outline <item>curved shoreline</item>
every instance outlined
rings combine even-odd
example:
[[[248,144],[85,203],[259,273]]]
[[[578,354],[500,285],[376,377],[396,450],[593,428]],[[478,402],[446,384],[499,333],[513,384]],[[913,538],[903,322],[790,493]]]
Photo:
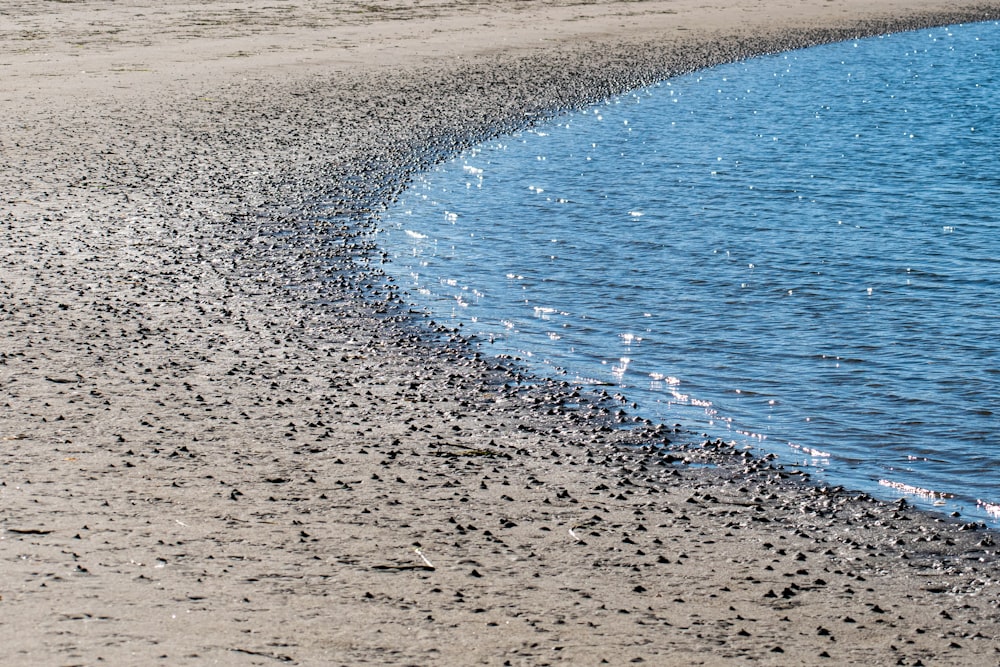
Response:
[[[853,477],[848,478],[842,466],[860,464],[864,457],[856,451],[858,457],[853,464],[848,461],[849,457],[835,455],[829,460],[825,460],[819,464],[814,461],[812,465],[808,462],[808,455],[803,463],[801,459],[791,465],[795,467],[801,467],[804,472],[813,473],[820,470],[824,473],[822,477],[829,485],[844,485],[857,491],[869,494],[884,501],[891,502],[901,497],[936,516],[944,517],[951,513],[953,518],[962,517],[962,522],[982,522],[991,528],[997,528],[997,506],[994,502],[982,500],[990,497],[990,491],[982,487],[978,495],[967,487],[955,486],[956,482],[961,485],[960,479],[964,479],[964,483],[968,484],[972,478],[959,476],[949,482],[939,477],[937,481],[929,484],[922,484],[913,480],[902,477],[903,473],[902,469],[897,468],[892,472],[884,471],[880,473],[871,469],[867,470],[867,474],[861,474],[855,468]],[[437,299],[437,305],[432,305],[427,298],[417,298],[416,290],[412,289],[415,284],[406,280],[406,273],[409,269],[402,271],[397,267],[394,272],[391,266],[385,269],[403,283],[411,286],[411,296],[406,297],[408,304],[416,303],[418,308],[423,307],[429,308],[431,312],[436,313],[441,320],[451,322],[451,326],[463,326],[456,323],[464,320],[465,332],[475,331],[481,334],[478,341],[472,341],[470,349],[479,350],[484,354],[491,355],[496,353],[492,346],[486,343],[486,333],[481,329],[477,329],[475,324],[470,325],[469,318],[453,312],[448,316],[449,305],[440,301],[441,294],[430,285],[435,294],[434,299]],[[693,440],[697,438],[693,430],[714,432],[713,438],[717,435],[728,439],[732,438],[741,439],[739,435],[725,435],[725,428],[721,433],[717,430],[708,425],[712,420],[699,420],[696,416],[680,417],[676,415],[672,417],[666,416],[661,412],[659,417],[653,417],[655,419],[668,419],[672,421],[684,421],[692,432],[688,437]],[[533,365],[528,364],[535,372],[547,378],[564,379],[570,379],[571,383],[579,383],[587,387],[590,383],[586,380],[581,380],[573,371],[567,376],[565,370],[558,369],[558,364],[553,368],[549,362],[538,362]],[[765,443],[760,443],[754,448],[754,452],[774,452],[787,464],[791,461],[795,461],[795,457],[789,454],[785,455],[790,451],[789,446],[799,449],[798,445],[786,445],[785,441],[780,441],[769,446]],[[471,153],[476,153],[485,149],[487,154],[491,151],[488,149],[498,141],[506,145],[512,138],[516,142],[525,139],[519,131],[514,134],[505,134],[499,139],[487,138],[484,143],[478,143]],[[536,125],[543,129],[550,132],[557,122],[561,125],[564,111],[555,111],[556,118],[550,120],[545,112],[539,113],[537,122],[531,121],[532,126]],[[613,98],[607,98],[594,104],[596,108],[606,108],[609,103],[613,105],[618,101],[629,98],[629,93]],[[943,30],[915,30],[908,34],[927,36],[931,34],[935,37],[935,41],[941,37]],[[400,215],[403,209],[396,205],[393,215],[395,225],[401,224]],[[632,391],[641,391],[641,381],[636,388],[636,379],[634,375],[632,380],[626,384],[633,385],[627,393],[631,396]],[[650,413],[650,405],[646,404],[639,413],[647,417],[652,417]],[[412,196],[407,198],[407,208],[413,205],[420,209],[420,205],[415,203]],[[497,344],[496,349],[504,349],[516,355],[516,350]],[[396,242],[391,242],[388,244],[398,251],[400,242],[397,238]],[[794,43],[798,42],[799,36],[789,36],[785,38]],[[857,39],[852,37],[849,41],[840,43],[849,45],[853,43],[857,46]],[[408,260],[404,257],[400,260],[405,267],[409,265]],[[536,344],[532,348],[537,356],[540,350]],[[803,444],[793,435],[788,435],[791,440]],[[462,155],[468,160],[470,154],[467,149]],[[994,21],[989,21],[984,24],[988,26],[998,24]],[[598,372],[591,369],[591,373],[588,377],[601,377],[592,373]],[[444,160],[454,160],[455,156],[448,155]],[[445,203],[445,208],[452,210],[464,210],[452,208]],[[463,330],[455,329],[454,334],[461,334]],[[960,428],[953,431],[958,436],[961,432]],[[495,217],[503,218],[503,213],[498,213]],[[963,24],[970,28],[977,24]],[[551,195],[551,188],[546,185],[546,189]],[[423,221],[425,225],[430,222],[424,217]],[[642,404],[642,399],[629,398],[629,401],[637,399]],[[812,447],[822,447],[813,442]],[[480,166],[477,161],[473,160],[473,164]],[[421,227],[413,228],[425,232]],[[435,226],[432,222],[429,227],[434,228]],[[426,283],[425,279],[421,281],[422,285]],[[490,344],[494,338],[490,335]],[[424,269],[420,269],[420,273],[424,273]],[[697,74],[703,74],[700,69]],[[573,380],[574,375],[579,379]],[[953,30],[949,29],[949,36]],[[508,216],[505,220],[512,220]],[[403,228],[399,228],[400,235]],[[959,436],[955,440],[962,440]],[[459,157],[459,162],[464,158]],[[741,441],[746,443],[746,438]],[[806,447],[806,452],[811,451]],[[482,162],[483,156],[479,156]],[[550,162],[553,156],[549,156]],[[431,198],[437,198],[436,194]],[[475,236],[479,236],[478,230]],[[700,435],[706,436],[705,432]],[[396,260],[395,255],[392,261]],[[487,220],[491,217],[487,215]],[[411,231],[407,231],[408,236]],[[640,375],[645,374],[641,371]],[[692,390],[689,386],[688,391]],[[402,223],[408,225],[411,223]],[[855,34],[852,30],[851,34]],[[527,356],[531,356],[530,352]]]
[[[397,322],[369,234],[380,210],[412,172],[489,135],[686,70],[869,31],[953,21],[957,12],[936,15],[820,30],[787,23],[750,34],[700,32],[683,43],[622,34],[496,51],[456,46],[460,59],[426,52],[416,65],[329,60],[338,71],[256,57],[167,66],[164,81],[149,82],[126,39],[106,47],[118,58],[100,77],[13,78],[4,131],[6,211],[0,222],[4,342],[0,373],[5,387],[0,586],[4,656],[20,663],[204,664],[513,663],[808,663],[996,664],[997,556],[991,535],[842,490],[803,486],[788,473],[715,443],[690,448],[688,458],[720,467],[697,467],[632,442],[638,437],[674,438],[667,428],[634,434],[609,427],[595,397],[591,414],[559,405],[574,389],[539,380],[520,388],[508,370]],[[74,72],[105,57],[96,49],[56,62]],[[30,55],[3,54],[25,73],[42,66]],[[407,44],[406,23],[378,23]],[[76,26],[72,7],[57,7],[55,15]],[[209,49],[196,39],[178,50]]]

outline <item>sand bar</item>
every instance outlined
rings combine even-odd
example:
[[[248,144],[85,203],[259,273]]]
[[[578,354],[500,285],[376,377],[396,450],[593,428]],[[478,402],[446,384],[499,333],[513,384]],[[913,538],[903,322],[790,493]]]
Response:
[[[999,17],[997,3],[936,0],[704,3],[689,0],[634,2],[219,2],[11,1],[0,8],[0,383],[0,658],[4,664],[60,665],[483,664],[997,664],[1000,656],[995,536],[959,519],[946,521],[846,490],[809,486],[793,471],[665,427],[614,428],[619,403],[586,390],[525,377],[515,367],[472,357],[461,341],[401,309],[383,278],[369,233],[378,213],[413,172],[475,140],[670,74],[770,51],[899,29]],[[670,452],[633,442],[688,444]]]

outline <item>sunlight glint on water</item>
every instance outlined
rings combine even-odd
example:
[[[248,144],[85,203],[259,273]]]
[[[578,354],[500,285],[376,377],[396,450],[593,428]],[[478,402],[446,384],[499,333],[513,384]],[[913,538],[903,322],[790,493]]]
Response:
[[[890,497],[906,495],[947,509],[996,524],[984,503],[1000,503],[1000,450],[996,435],[1000,380],[1000,116],[1000,28],[980,23],[821,47],[713,69],[674,80],[553,121],[532,131],[491,142],[419,178],[384,218],[382,243],[393,258],[387,267],[415,302],[473,334],[484,353],[514,353],[543,373],[618,385],[643,416],[755,444],[779,454],[783,462],[815,464],[826,479]]]

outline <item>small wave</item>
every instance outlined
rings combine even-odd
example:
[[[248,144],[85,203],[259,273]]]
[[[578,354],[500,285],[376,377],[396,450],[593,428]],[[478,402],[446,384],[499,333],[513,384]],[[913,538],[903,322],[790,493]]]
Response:
[[[1000,518],[1000,504],[987,502],[980,499],[981,500],[977,500],[977,506],[983,510],[987,514],[992,517]]]
[[[881,479],[877,482],[883,486],[908,494],[917,496],[928,499],[952,499],[956,496],[950,493],[936,491],[903,483],[885,479]]]
[[[805,446],[798,445],[793,443],[788,443],[790,447],[813,457],[829,458],[833,455],[827,452]]]
[[[546,307],[535,306],[533,309],[535,316],[544,319],[549,319],[549,315],[550,316],[558,311],[554,308]]]

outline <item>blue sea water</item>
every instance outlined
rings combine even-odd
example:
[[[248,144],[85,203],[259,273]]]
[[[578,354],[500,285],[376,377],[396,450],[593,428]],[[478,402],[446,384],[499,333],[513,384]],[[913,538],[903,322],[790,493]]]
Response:
[[[1000,82],[1000,25],[990,23],[947,27],[831,45],[751,60],[673,79],[485,144],[419,177],[383,218],[380,242],[392,258],[386,267],[415,303],[472,338],[484,354],[515,354],[539,372],[597,384],[609,383],[638,406],[632,413],[777,453],[782,464],[807,466],[821,478],[889,498],[900,497],[997,525],[1000,520]]]

